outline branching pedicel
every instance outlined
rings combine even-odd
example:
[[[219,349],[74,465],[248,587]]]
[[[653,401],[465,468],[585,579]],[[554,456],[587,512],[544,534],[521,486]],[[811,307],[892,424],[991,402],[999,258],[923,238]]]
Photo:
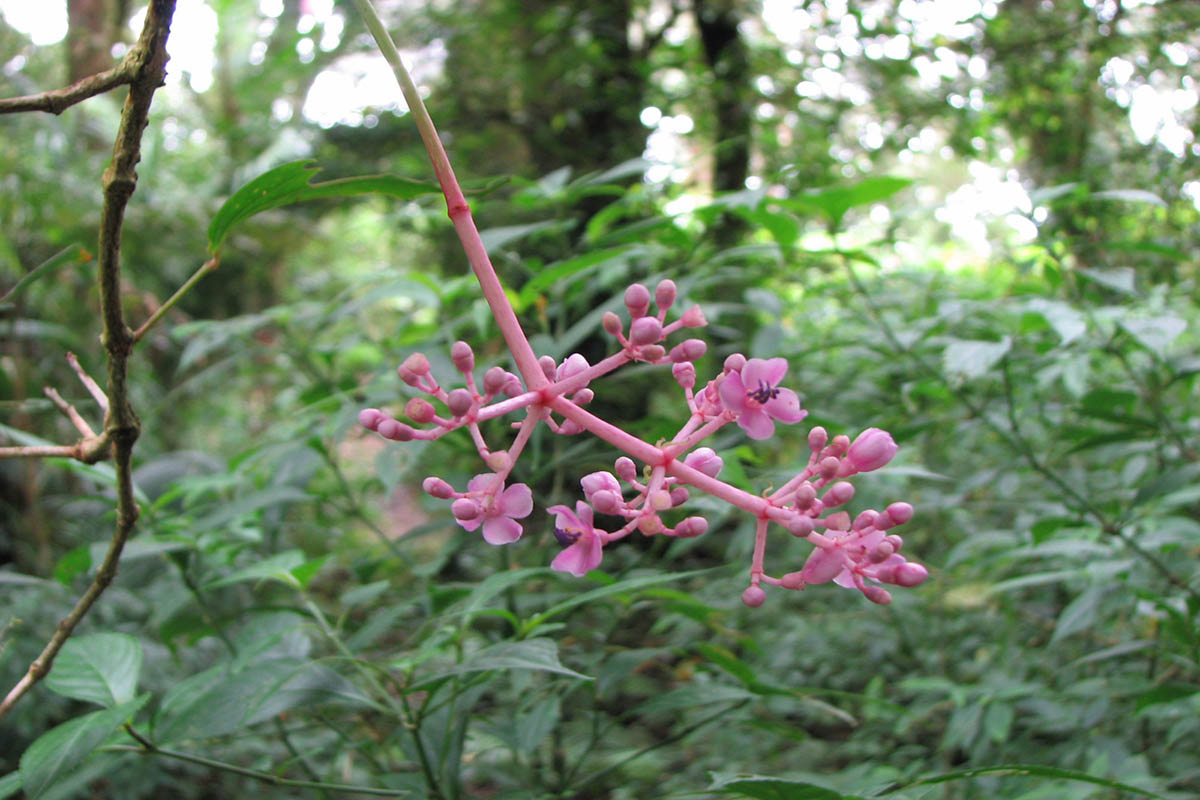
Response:
[[[872,603],[887,604],[892,595],[878,583],[913,587],[928,578],[927,569],[900,556],[902,538],[888,531],[912,518],[910,504],[894,502],[882,512],[867,510],[853,518],[840,508],[855,495],[849,477],[888,464],[898,448],[888,432],[869,427],[851,443],[847,436],[829,437],[823,427],[812,428],[807,439],[812,453],[804,469],[780,488],[758,497],[718,479],[723,460],[700,442],[734,421],[754,440],[772,437],[776,422],[794,424],[807,416],[794,392],[782,386],[787,360],[728,356],[721,371],[698,391],[694,362],[706,353],[705,341],[691,337],[668,348],[668,336],[708,324],[699,306],[690,307],[671,323],[666,318],[678,295],[674,282],[663,280],[653,293],[639,283],[627,288],[624,300],[631,320],[627,328],[617,314],[606,313],[602,325],[620,349],[593,366],[577,353],[556,364],[551,356],[536,357],[497,278],[430,117],[388,34],[367,0],[354,1],[394,72],[421,133],[447,201],[448,212],[520,375],[493,366],[476,382],[474,352],[465,341],[451,347],[452,362],[464,378],[464,385],[448,391],[438,383],[425,356],[415,352],[397,368],[402,381],[441,404],[444,415],[422,396],[409,399],[404,412],[415,428],[373,408],[359,414],[361,424],[390,440],[436,439],[451,431],[466,427],[489,471],[476,475],[461,492],[439,477],[426,478],[422,488],[437,499],[452,500],[451,511],[459,525],[496,545],[517,541],[534,506],[530,488],[508,482],[515,463],[539,423],[564,436],[588,431],[623,451],[612,472],[595,472],[581,479],[584,498],[573,509],[558,504],[547,509],[554,517],[554,534],[564,548],[550,566],[580,577],[600,564],[604,547],[631,534],[695,537],[709,527],[704,517],[690,515],[670,528],[660,514],[685,505],[691,488],[704,491],[754,515],[757,521],[749,587],[742,593],[742,603],[755,608],[766,600],[762,583],[794,590],[829,581],[860,590]],[[585,410],[594,395],[589,383],[632,361],[668,366],[683,392],[690,417],[670,442],[652,445]],[[800,569],[775,578],[764,571],[764,555],[771,522],[816,546]],[[509,448],[492,450],[482,436],[480,423],[522,410],[526,413]],[[596,512],[624,521],[612,531],[595,525]],[[641,481],[635,460],[647,466]]]

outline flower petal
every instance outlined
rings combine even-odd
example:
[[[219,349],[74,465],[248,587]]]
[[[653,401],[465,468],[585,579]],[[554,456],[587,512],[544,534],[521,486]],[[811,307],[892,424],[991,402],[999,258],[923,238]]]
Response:
[[[778,394],[763,405],[763,410],[771,417],[783,423],[795,423],[806,417],[808,412],[802,409],[799,398],[794,391],[782,388],[776,390]]]
[[[775,428],[774,424],[764,411],[760,408],[746,410],[738,416],[737,421],[750,438],[760,440],[769,438],[773,435]]]
[[[742,414],[747,408],[747,402],[745,386],[738,372],[730,372],[720,384],[719,392],[722,403],[726,409],[736,414]]]
[[[514,518],[522,518],[527,516],[532,512],[533,506],[531,488],[524,484],[515,484],[503,491],[497,498],[497,507],[500,514]]]
[[[520,538],[523,531],[521,524],[510,518],[501,516],[486,519],[483,524],[483,538],[489,543],[495,545],[508,544]]]
[[[580,540],[561,551],[551,563],[551,568],[557,571],[567,572],[577,577],[581,577],[591,570],[599,566],[602,558],[602,543],[598,536],[585,534]]]
[[[788,364],[786,359],[778,357],[770,359],[751,358],[746,363],[741,372],[741,378],[744,385],[753,388],[758,388],[762,382],[772,388],[776,387],[782,380],[788,369]]]

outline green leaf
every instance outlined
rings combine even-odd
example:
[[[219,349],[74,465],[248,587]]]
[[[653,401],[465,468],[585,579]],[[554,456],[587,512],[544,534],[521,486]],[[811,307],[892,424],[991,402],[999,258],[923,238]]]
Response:
[[[570,276],[599,265],[626,258],[633,245],[626,244],[616,247],[587,253],[550,264],[538,271],[522,288],[518,296],[517,311],[527,307],[548,288],[557,284]]]
[[[623,594],[644,588],[710,574],[726,567],[717,567],[680,573],[644,575],[617,582],[600,588],[574,595],[569,599],[555,605],[525,623],[525,631],[531,631],[552,617],[572,608],[606,597]]]
[[[213,588],[240,582],[273,579],[297,588],[302,586],[292,572],[305,564],[304,554],[299,549],[292,549],[237,570],[227,576],[208,583],[205,588]]]
[[[1087,325],[1083,314],[1068,304],[1043,298],[1033,298],[1026,303],[1026,309],[1039,315],[1051,325],[1059,336],[1062,345],[1068,344],[1080,337],[1087,331]]]
[[[1136,295],[1135,282],[1135,273],[1133,269],[1128,267],[1122,267],[1111,269],[1075,268],[1076,273],[1096,283],[1126,295]]]
[[[490,600],[512,586],[525,583],[534,579],[554,576],[558,574],[546,567],[532,567],[494,573],[478,584],[462,602],[461,624],[466,625],[475,614],[484,609]]]
[[[845,795],[831,789],[810,782],[776,778],[755,775],[711,773],[712,783],[707,790],[753,798],[760,800],[862,800],[856,796]]]
[[[539,222],[519,225],[497,227],[480,231],[480,238],[485,248],[489,254],[494,253],[509,244],[534,233],[547,230],[561,228],[566,224],[559,220],[547,220]]]
[[[1092,192],[1089,197],[1099,199],[1109,199],[1130,202],[1150,204],[1165,208],[1167,204],[1157,195],[1149,191],[1134,189],[1116,189]]]
[[[1160,704],[1176,702],[1182,700],[1188,700],[1200,692],[1200,687],[1194,684],[1169,683],[1160,685],[1137,696],[1136,708],[1139,712],[1148,707]],[[1180,713],[1188,713],[1185,709]]]
[[[84,263],[92,259],[91,254],[77,244],[72,244],[57,253],[24,275],[6,292],[0,298],[1,304],[36,280],[60,266],[69,262]]]
[[[134,698],[143,657],[142,650],[136,638],[126,634],[112,633],[99,633],[73,637],[65,643],[45,681],[48,688],[62,696],[93,702],[106,707],[111,707],[126,703]]]
[[[556,673],[583,680],[593,679],[566,667],[559,662],[557,644],[551,639],[537,638],[521,641],[501,642],[479,651],[462,663],[419,681],[413,688],[417,688],[453,675],[496,670],[530,670]]]
[[[781,205],[798,210],[816,210],[826,215],[835,229],[839,228],[846,212],[852,208],[881,201],[912,184],[910,179],[887,176],[869,177],[850,185],[826,187],[777,201]]]
[[[234,193],[219,209],[208,230],[209,249],[215,254],[233,228],[258,213],[293,203],[321,198],[346,197],[367,194],[381,194],[407,200],[438,191],[437,187],[431,184],[386,174],[352,177],[312,184],[311,180],[320,170],[312,159],[285,163],[255,178]]]
[[[1051,638],[1051,643],[1071,635],[1088,629],[1094,624],[1097,618],[1100,603],[1103,599],[1105,593],[1100,586],[1093,586],[1085,591],[1069,603],[1059,615],[1054,632]]]
[[[1011,349],[1012,337],[1006,336],[999,342],[972,340],[955,340],[943,351],[943,365],[945,370],[954,380],[966,380],[981,377],[994,367]]]
[[[1188,325],[1186,321],[1180,318],[1171,316],[1157,316],[1152,318],[1123,320],[1119,324],[1143,346],[1161,358],[1165,357],[1167,347],[1180,335],[1187,329]]]
[[[1158,799],[1165,800],[1161,795],[1129,785],[1090,775],[1080,771],[1047,766],[1024,764],[1014,764],[967,769],[922,779],[891,788],[881,794],[888,794],[912,787],[937,784],[986,776],[1015,777],[1040,777],[1087,783]]]
[[[145,694],[135,700],[111,709],[98,711],[66,722],[46,732],[31,744],[21,757],[19,767],[21,781],[27,800],[34,800],[58,781],[79,766],[80,762],[108,738],[110,734],[139,710],[151,697]]]
[[[518,715],[515,728],[515,742],[517,753],[523,755],[532,753],[546,738],[558,723],[561,715],[561,702],[558,696],[548,696],[536,703],[528,710]]]
[[[757,676],[751,667],[727,649],[721,646],[702,642],[696,645],[696,650],[704,656],[707,660],[735,677],[748,687],[752,687],[757,682]]]
[[[0,800],[4,800],[14,794],[22,788],[20,773],[15,771],[0,778]]]

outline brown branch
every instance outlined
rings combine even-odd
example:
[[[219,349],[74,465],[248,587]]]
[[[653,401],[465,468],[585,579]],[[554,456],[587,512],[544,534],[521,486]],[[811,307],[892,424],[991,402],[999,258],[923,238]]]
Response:
[[[58,115],[71,106],[96,95],[107,92],[121,85],[130,83],[136,77],[136,67],[128,55],[118,65],[110,69],[85,78],[67,87],[48,91],[34,95],[0,99],[0,114],[16,113],[31,111],[42,111]]]
[[[125,322],[120,295],[120,241],[125,207],[136,186],[135,167],[140,158],[140,145],[154,91],[163,84],[167,57],[166,44],[176,0],[151,0],[140,38],[121,65],[131,69],[130,85],[114,147],[114,156],[103,177],[103,206],[99,244],[98,271],[103,324],[102,341],[108,356],[108,389],[109,407],[102,436],[111,442],[117,490],[116,522],[109,548],[93,580],[70,613],[62,621],[40,655],[30,665],[27,672],[0,703],[0,717],[7,713],[51,668],[54,659],[76,627],[115,577],[120,556],[139,514],[134,496],[131,463],[133,446],[140,432],[140,423],[129,402],[127,384],[128,358],[134,344],[132,332]]]
[[[74,407],[74,406],[66,402],[53,387],[46,386],[43,391],[47,396],[72,423],[81,434],[86,438],[94,437],[96,435],[88,424]]]
[[[108,397],[95,381],[83,369],[74,353],[69,352],[65,355],[68,363],[76,373],[80,380],[95,400],[104,414],[107,415],[109,407]]]

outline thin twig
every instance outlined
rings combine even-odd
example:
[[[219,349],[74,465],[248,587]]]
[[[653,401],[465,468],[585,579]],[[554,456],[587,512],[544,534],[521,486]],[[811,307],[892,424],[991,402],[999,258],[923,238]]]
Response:
[[[85,437],[94,437],[96,434],[75,408],[64,400],[61,396],[54,388],[47,386],[43,391],[47,396],[72,423],[81,434]]]
[[[16,113],[31,111],[42,111],[58,115],[71,106],[96,95],[107,92],[121,85],[131,83],[137,75],[138,66],[128,54],[118,65],[110,69],[85,78],[67,87],[44,92],[40,94],[0,99],[0,114]]]
[[[400,797],[409,795],[412,791],[357,786],[345,784],[326,783],[318,781],[291,779],[217,760],[160,747],[139,733],[130,725],[124,725],[125,731],[138,742],[138,746],[130,745],[111,745],[98,748],[103,752],[131,752],[143,755],[156,755],[247,777],[277,786],[283,786],[379,796]]]
[[[127,380],[128,358],[133,346],[132,333],[126,324],[120,296],[120,240],[125,208],[136,186],[135,166],[140,158],[140,145],[153,95],[165,80],[166,44],[176,0],[151,0],[140,37],[121,65],[130,71],[130,86],[115,142],[113,159],[103,175],[103,203],[99,242],[98,268],[102,322],[102,342],[108,355],[108,405],[102,437],[111,443],[117,493],[116,522],[107,552],[91,583],[24,675],[0,703],[1,718],[50,671],[54,659],[81,620],[114,579],[121,553],[139,515],[134,495],[131,463],[133,446],[140,432],[140,423],[129,402]]]
[[[98,384],[83,369],[74,353],[68,352],[66,355],[66,360],[85,387],[93,397],[99,406],[103,414],[107,415],[109,407],[108,397]]]
[[[217,256],[213,256],[198,268],[179,289],[142,324],[133,334],[133,343],[139,342],[144,336],[171,308],[175,306],[184,295],[209,272],[213,271],[219,263]]]

